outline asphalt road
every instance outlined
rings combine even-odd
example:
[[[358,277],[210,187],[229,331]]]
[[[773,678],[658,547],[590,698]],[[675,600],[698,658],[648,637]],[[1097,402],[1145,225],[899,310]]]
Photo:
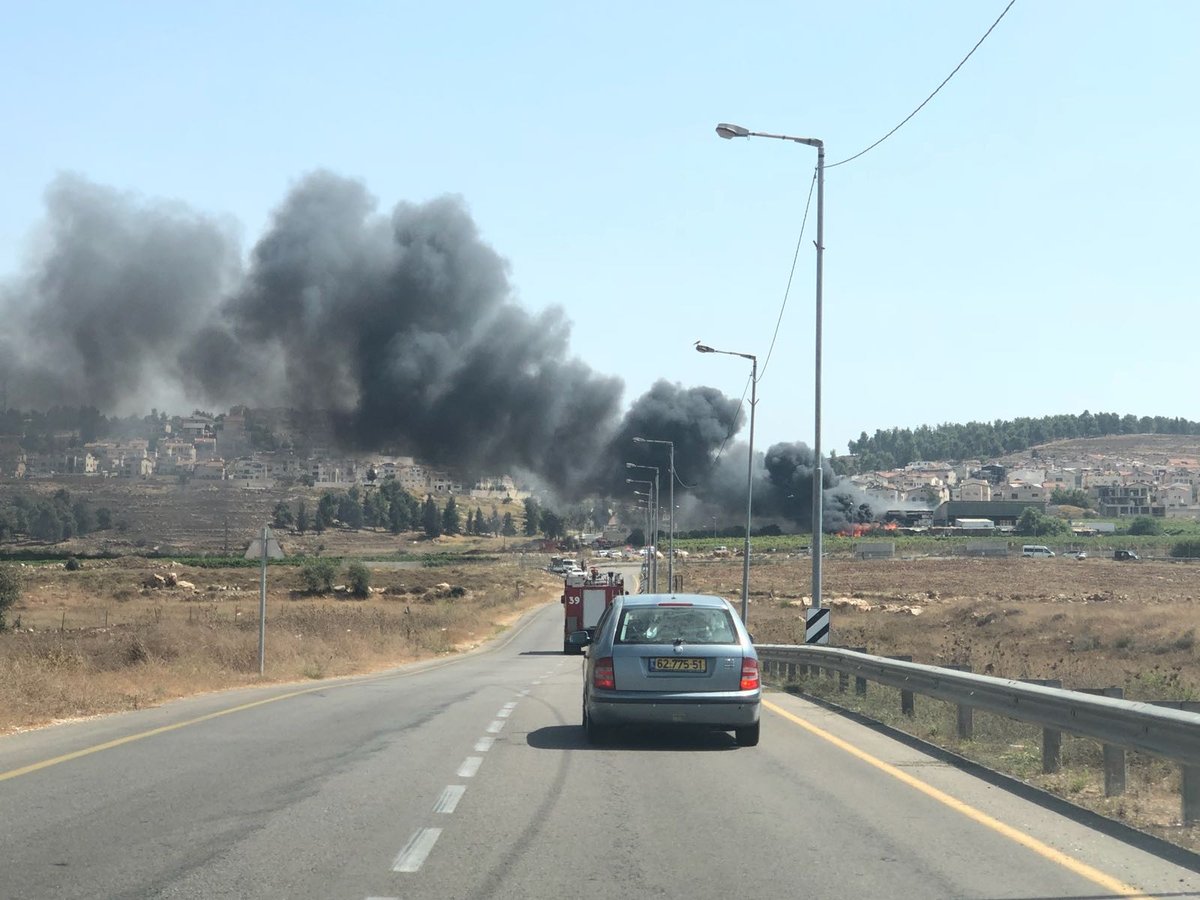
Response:
[[[16,735],[0,740],[0,898],[468,898],[780,897],[841,898],[1104,898],[1118,896],[1200,897],[1200,875],[1126,846],[796,698],[770,693],[759,747],[738,749],[729,735],[632,733],[600,749],[586,745],[579,725],[580,659],[562,656],[558,605],[538,611],[486,651],[368,678],[212,695],[139,712]]]

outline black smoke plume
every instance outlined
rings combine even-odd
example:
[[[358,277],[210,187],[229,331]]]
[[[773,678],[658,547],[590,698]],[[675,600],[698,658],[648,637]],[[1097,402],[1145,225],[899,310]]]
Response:
[[[472,474],[525,471],[566,499],[592,493],[629,499],[628,477],[644,479],[647,472],[625,468],[627,462],[658,467],[664,505],[671,489],[668,446],[634,442],[635,437],[674,444],[677,503],[701,502],[733,516],[744,507],[744,467],[721,449],[744,423],[738,402],[713,389],[659,382],[620,415],[621,381],[569,356],[570,326],[559,306],[531,314],[515,302],[505,261],[483,241],[460,199],[446,197],[423,204],[401,203],[384,215],[361,183],[319,171],[301,180],[287,195],[243,267],[235,228],[183,206],[121,193],[70,175],[57,179],[46,191],[47,218],[25,273],[0,287],[0,380],[12,405],[82,405],[123,413],[193,402],[211,405],[284,406],[331,415],[344,448],[370,450],[386,446]],[[808,525],[813,454],[804,445],[776,445],[767,452],[755,489],[756,517]],[[839,503],[827,503],[826,526],[837,527]]]

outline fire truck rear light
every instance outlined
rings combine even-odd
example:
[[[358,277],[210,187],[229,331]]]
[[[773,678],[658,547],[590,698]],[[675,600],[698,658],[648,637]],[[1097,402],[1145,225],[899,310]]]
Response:
[[[740,684],[740,690],[752,690],[758,688],[760,683],[759,674],[758,663],[756,659],[743,659]]]
[[[615,690],[615,683],[613,661],[611,657],[597,659],[593,672],[593,686],[598,689]]]

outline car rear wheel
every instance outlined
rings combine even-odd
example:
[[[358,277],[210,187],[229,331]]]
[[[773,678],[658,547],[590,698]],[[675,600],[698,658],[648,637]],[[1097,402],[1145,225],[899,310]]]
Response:
[[[587,740],[590,744],[597,745],[604,743],[607,739],[609,735],[609,729],[594,722],[587,713],[586,707],[583,712],[583,725]]]
[[[735,740],[738,745],[748,747],[757,746],[759,742],[760,732],[760,723],[755,723],[754,725],[742,728],[735,729]]]

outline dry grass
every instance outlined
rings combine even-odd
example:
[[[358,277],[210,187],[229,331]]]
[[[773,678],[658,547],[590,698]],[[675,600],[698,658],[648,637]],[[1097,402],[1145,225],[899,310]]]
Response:
[[[1194,566],[1159,562],[1121,564],[1108,560],[932,559],[875,561],[826,560],[822,595],[831,612],[833,643],[885,656],[911,654],[915,661],[938,665],[965,665],[975,672],[1024,679],[1060,679],[1066,688],[1124,687],[1126,698],[1144,700],[1192,700],[1200,698],[1200,660],[1195,643],[1200,629],[1200,574]],[[865,698],[836,691],[836,680],[809,678],[802,689],[829,699],[1092,809],[1188,847],[1200,850],[1200,828],[1181,825],[1180,768],[1175,764],[1137,754],[1127,754],[1127,786],[1123,796],[1105,798],[1100,746],[1094,741],[1063,736],[1063,770],[1051,776],[1041,773],[1041,729],[977,712],[972,741],[958,740],[954,706],[917,696],[914,717],[901,715],[897,691],[874,684]],[[769,643],[801,643],[811,575],[809,560],[765,560],[752,568],[749,622],[757,640]],[[689,563],[684,574],[688,589],[740,597],[739,562]]]
[[[255,570],[191,570],[178,566],[155,566],[141,559],[90,563],[80,572],[65,572],[61,566],[26,567],[23,599],[9,614],[14,630],[0,635],[0,733],[60,720],[152,705],[173,697],[263,682],[258,673],[258,582]],[[282,682],[368,672],[412,660],[469,648],[489,638],[522,611],[556,598],[562,582],[536,570],[509,565],[403,569],[372,567],[372,584],[384,590],[360,601],[341,593],[315,598],[301,594],[297,569],[274,567],[269,572],[266,680]],[[149,571],[171,571],[197,588],[146,589],[140,585]]]

